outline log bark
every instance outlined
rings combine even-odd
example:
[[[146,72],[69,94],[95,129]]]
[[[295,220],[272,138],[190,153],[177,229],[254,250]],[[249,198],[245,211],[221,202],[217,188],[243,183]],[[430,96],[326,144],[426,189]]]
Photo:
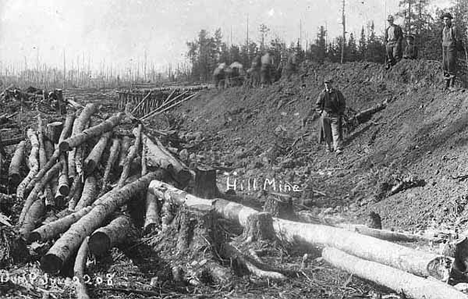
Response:
[[[273,225],[276,235],[280,240],[295,244],[302,244],[309,246],[321,245],[333,247],[367,260],[374,261],[420,276],[426,277],[431,276],[440,280],[448,279],[451,266],[453,262],[451,258],[416,250],[393,243],[348,231],[338,228],[321,225],[294,222],[273,217]],[[150,182],[149,190],[159,198],[170,199],[189,206],[203,205],[208,208],[214,208],[217,213],[224,218],[238,222],[244,229],[247,225],[249,216],[258,214],[258,211],[240,204],[220,199],[210,200],[198,198],[165,183],[157,181]]]
[[[133,130],[133,132],[135,136],[135,141],[134,145],[130,147],[129,152],[124,162],[123,167],[122,173],[117,185],[120,189],[125,183],[130,174],[130,171],[132,162],[138,154],[140,147],[142,131],[142,126],[140,123],[137,128]]]
[[[77,248],[85,238],[91,234],[95,229],[102,225],[104,219],[110,215],[119,207],[126,203],[133,196],[139,192],[146,189],[151,181],[157,178],[161,179],[163,172],[152,172],[134,182],[128,184],[122,188],[110,191],[100,198],[91,211],[70,227],[54,244],[47,254],[41,260],[41,268],[48,273],[56,273],[62,268],[63,264]]]
[[[153,231],[160,223],[160,215],[159,217],[160,209],[158,201],[158,200],[154,194],[149,191],[148,191],[146,195],[146,212],[145,216],[144,229],[145,233],[147,233]]]
[[[47,139],[55,144],[57,144],[59,140],[61,133],[63,129],[64,125],[62,122],[53,122],[46,125],[46,131],[45,135]]]
[[[87,258],[89,250],[88,242],[89,238],[87,236],[83,241],[78,250],[74,265],[74,277],[77,277],[74,280],[77,299],[88,299],[90,298],[87,292],[86,285],[84,279],[84,273],[85,271]]]
[[[80,133],[74,136],[68,138],[62,141],[59,145],[60,151],[68,151],[71,149],[80,145],[91,138],[95,137],[112,130],[116,126],[120,123],[124,116],[124,113],[120,112],[101,123],[97,125],[87,129]]]
[[[119,158],[118,163],[120,169],[119,172],[121,172],[123,168],[123,165],[128,154],[128,150],[129,150],[131,144],[131,140],[129,136],[124,136],[122,141],[122,145]]]
[[[53,239],[60,234],[68,230],[72,224],[76,222],[89,212],[93,208],[89,206],[82,209],[73,213],[60,218],[54,221],[48,223],[32,231],[29,237],[29,242],[39,241],[44,242]],[[67,210],[68,214],[70,212]]]
[[[37,183],[32,191],[31,191],[23,205],[23,208],[20,215],[18,222],[20,224],[22,224],[28,211],[30,207],[36,200],[40,191],[44,188],[49,181],[59,170],[62,164],[58,163],[53,167],[51,168],[41,180]]]
[[[192,175],[187,167],[185,166],[160,145],[160,143],[156,144],[145,134],[144,134],[147,138],[144,139],[146,142],[145,148],[149,151],[146,154],[148,167],[160,167],[165,169],[169,171],[175,180],[180,184],[181,188],[183,188],[188,185],[189,181],[192,179]]]
[[[86,178],[83,188],[83,191],[80,199],[75,208],[77,211],[92,204],[96,198],[97,194],[97,181],[95,177],[94,176],[90,176]]]
[[[57,193],[55,196],[56,200],[60,200],[60,199],[65,197],[69,194],[70,190],[68,176],[68,165],[65,154],[61,154],[63,155],[60,155],[60,160],[61,168],[58,179],[58,184]]]
[[[426,237],[397,232],[386,230],[376,229],[370,228],[364,225],[345,224],[344,223],[336,225],[337,227],[352,231],[379,239],[394,242],[412,242],[427,241]]]
[[[107,226],[97,229],[91,236],[89,240],[89,246],[91,253],[92,253],[98,256],[101,256],[117,244],[123,241],[127,236],[131,229],[131,222],[130,218],[122,214],[110,222]]]
[[[105,149],[108,141],[111,135],[111,131],[103,134],[99,140],[93,148],[90,153],[86,158],[84,162],[84,172],[86,175],[90,175],[95,169],[98,164]]]
[[[197,167],[196,170],[194,190],[194,195],[202,198],[211,199],[217,197],[218,193],[219,193],[218,189],[216,185],[216,169],[209,167]]]
[[[38,139],[36,135],[32,129],[28,129],[27,134],[29,139],[31,143],[31,151],[29,157],[29,168],[30,170],[28,174],[19,185],[17,189],[17,196],[18,200],[23,200],[26,189],[29,183],[33,180],[34,176],[38,173],[39,167],[38,155],[39,151],[39,143]]]
[[[69,137],[72,131],[75,120],[75,113],[69,113],[71,114],[67,114],[63,128],[59,137],[58,141],[56,142],[57,144]]]
[[[70,193],[68,197],[68,209],[74,211],[76,206],[80,199],[83,191],[84,187],[83,177],[79,175],[74,178],[74,179],[72,187]]]
[[[20,183],[21,179],[21,166],[24,160],[24,155],[26,142],[25,141],[21,141],[16,148],[15,152],[9,166],[9,178],[10,184],[14,187],[15,187]]]
[[[104,173],[102,180],[102,183],[101,194],[104,194],[107,190],[107,186],[109,179],[110,174],[116,161],[119,156],[120,148],[120,141],[118,138],[114,138],[110,150],[110,152],[106,165]]]
[[[28,212],[23,221],[19,230],[20,234],[26,241],[29,237],[30,233],[35,227],[38,222],[43,215],[45,210],[45,205],[43,199],[39,198],[31,205]]]
[[[405,272],[400,270],[371,261],[364,260],[344,252],[335,248],[328,247],[323,250],[322,255],[325,260],[334,266],[365,279],[389,288],[410,298],[423,299],[443,299],[447,298],[454,299],[467,299],[468,296],[464,294],[447,284],[437,281],[425,279]]]

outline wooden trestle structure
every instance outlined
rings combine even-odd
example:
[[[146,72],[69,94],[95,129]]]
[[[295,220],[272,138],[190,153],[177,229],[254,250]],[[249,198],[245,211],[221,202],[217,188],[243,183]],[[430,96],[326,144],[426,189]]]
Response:
[[[118,91],[118,108],[123,111],[130,103],[130,110],[135,117],[144,118],[149,117],[164,112],[193,97],[201,90],[208,88],[205,86],[194,86],[190,87],[167,87],[148,89],[135,89]]]

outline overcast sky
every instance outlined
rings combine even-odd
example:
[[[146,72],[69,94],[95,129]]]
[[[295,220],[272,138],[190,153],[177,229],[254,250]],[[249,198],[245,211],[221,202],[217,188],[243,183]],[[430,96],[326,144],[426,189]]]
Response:
[[[63,56],[65,52],[68,68],[72,62],[82,65],[83,59],[88,65],[88,59],[94,69],[100,68],[102,64],[111,65],[116,68],[136,67],[137,63],[143,64],[146,51],[148,64],[153,63],[157,68],[184,61],[187,49],[185,41],[194,40],[201,29],[206,29],[212,34],[217,28],[221,28],[226,42],[230,43],[232,30],[232,40],[236,45],[246,39],[247,17],[249,20],[249,37],[255,41],[259,41],[258,27],[263,22],[270,30],[268,40],[277,36],[289,43],[298,39],[300,35],[300,23],[302,23],[302,36],[305,44],[306,39],[313,40],[320,25],[326,26],[331,37],[335,37],[341,33],[341,0],[0,0],[0,61],[6,64],[14,64],[23,69],[25,62],[29,66],[35,66],[38,62],[58,66],[63,65]],[[397,12],[399,0],[346,0],[347,32],[359,34],[361,27],[374,20],[378,34],[384,31],[386,15]],[[432,2],[449,2],[450,0],[436,1]],[[402,23],[397,19],[396,23]]]

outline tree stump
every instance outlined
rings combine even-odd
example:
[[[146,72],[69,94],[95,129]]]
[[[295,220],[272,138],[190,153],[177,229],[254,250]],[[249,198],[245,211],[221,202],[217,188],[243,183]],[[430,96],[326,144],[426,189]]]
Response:
[[[369,228],[380,229],[382,229],[381,219],[380,215],[372,211],[369,214],[369,218],[366,223]]]
[[[200,166],[196,168],[195,184],[194,189],[194,195],[203,198],[208,199],[212,199],[216,197],[219,191],[216,185],[216,170],[212,168],[208,167],[200,167]]]
[[[46,128],[45,137],[49,140],[55,144],[57,144],[59,140],[63,127],[63,123],[61,122],[53,122],[48,124],[47,124]]]
[[[295,214],[291,196],[287,194],[283,194],[274,192],[272,192],[267,198],[263,208],[264,212],[269,212],[272,216],[288,220],[297,220],[297,215]]]
[[[244,230],[243,235],[244,239],[248,242],[259,241],[276,240],[276,235],[273,227],[273,223],[272,214],[265,212],[252,215],[247,218],[247,226]]]

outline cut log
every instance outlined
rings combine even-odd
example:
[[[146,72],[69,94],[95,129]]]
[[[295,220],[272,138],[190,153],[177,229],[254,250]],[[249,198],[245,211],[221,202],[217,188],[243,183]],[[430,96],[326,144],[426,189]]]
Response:
[[[104,133],[86,158],[84,162],[84,171],[86,175],[90,175],[95,169],[98,164],[105,149],[107,145],[107,143],[111,135],[111,132],[106,132],[108,133]]]
[[[119,156],[120,148],[120,141],[118,138],[114,138],[110,150],[110,152],[106,165],[104,173],[102,180],[102,183],[101,194],[104,194],[107,190],[107,186],[109,179],[110,174],[116,161]]]
[[[73,184],[68,197],[68,209],[74,211],[76,206],[79,201],[81,197],[84,186],[83,177],[79,175],[77,176],[76,176],[73,182]]]
[[[80,199],[75,208],[77,211],[92,204],[96,198],[97,194],[97,181],[95,177],[94,176],[90,176],[86,178],[83,188],[82,194]]]
[[[15,187],[20,183],[21,179],[21,166],[24,160],[24,155],[26,142],[25,141],[21,141],[17,146],[9,167],[9,174],[8,172],[10,184],[14,187]]]
[[[209,167],[202,167],[200,166],[196,168],[195,182],[194,189],[194,195],[199,197],[208,199],[212,199],[218,196],[219,191],[216,185],[216,169]]]
[[[69,137],[72,131],[75,120],[75,113],[69,113],[71,114],[67,114],[64,125],[58,140],[56,143],[58,144],[62,141]]]
[[[30,170],[28,174],[19,185],[17,189],[17,196],[18,200],[24,200],[24,194],[26,193],[26,189],[29,183],[33,180],[34,176],[38,173],[39,167],[38,155],[39,151],[39,143],[38,139],[36,135],[32,129],[28,129],[27,135],[31,143],[31,151],[29,157],[29,168]]]
[[[39,198],[33,203],[32,204],[29,209],[27,214],[24,219],[19,230],[20,234],[26,241],[29,237],[30,233],[36,226],[40,219],[43,215],[45,211],[44,199]]]
[[[386,230],[376,229],[370,228],[364,225],[345,224],[343,223],[341,224],[337,224],[336,226],[347,230],[356,232],[365,235],[372,236],[372,237],[393,242],[412,242],[427,241],[426,237],[397,232]]]
[[[160,223],[161,222],[159,214],[160,212],[160,208],[159,203],[156,197],[152,192],[148,191],[146,195],[146,212],[145,216],[144,229],[145,233],[148,233],[154,230]]]
[[[58,198],[62,198],[66,197],[69,193],[70,191],[68,177],[68,165],[65,154],[61,154],[60,157],[61,170],[60,171],[58,181],[58,185],[57,194],[55,195],[56,199]]]
[[[133,132],[135,136],[135,142],[130,149],[128,154],[124,162],[122,171],[121,176],[117,184],[118,188],[122,187],[125,183],[130,174],[131,165],[134,159],[138,154],[140,147],[142,131],[142,126],[140,123],[137,128],[133,130]]]
[[[78,250],[73,269],[74,275],[74,281],[77,299],[88,299],[90,298],[87,292],[86,285],[84,278],[84,274],[89,250],[88,243],[89,238],[87,236],[83,241]]]
[[[32,180],[30,180],[25,189],[26,193],[32,190],[38,181],[42,179],[42,178],[51,168],[53,166],[56,164],[56,160],[59,158],[60,152],[57,148],[52,155],[52,156],[45,166],[39,170]]]
[[[120,112],[101,123],[97,125],[87,129],[80,133],[64,140],[59,144],[60,151],[68,151],[71,149],[80,145],[91,138],[98,136],[106,132],[111,131],[114,127],[118,125],[123,118],[125,113]]]
[[[443,299],[447,298],[454,299],[467,299],[468,296],[449,285],[438,281],[425,279],[385,265],[370,261],[365,260],[346,253],[336,248],[327,247],[323,251],[322,255],[325,260],[334,266],[362,278],[387,287],[410,298],[427,299]]]
[[[59,140],[61,133],[63,129],[64,125],[62,122],[53,122],[47,124],[46,129],[45,135],[47,139],[55,144],[57,144]]]
[[[50,169],[46,174],[35,186],[28,196],[23,205],[23,208],[20,215],[18,222],[21,225],[23,222],[28,211],[30,207],[36,200],[40,191],[44,188],[49,181],[59,170],[62,164],[58,163]]]
[[[110,222],[107,226],[97,229],[91,236],[89,240],[89,246],[91,253],[100,256],[105,253],[117,244],[123,241],[127,236],[131,229],[131,222],[130,218],[122,214]]]
[[[122,140],[122,145],[119,158],[118,163],[120,169],[119,172],[121,172],[123,168],[123,165],[128,154],[128,150],[129,150],[131,144],[131,140],[129,136],[124,136]]]
[[[42,119],[39,113],[38,118],[38,129],[39,151],[39,161],[40,169],[45,168],[48,158],[47,160],[47,155],[46,151],[44,138],[43,129],[44,128]],[[44,188],[45,200],[45,207],[48,209],[54,206],[55,204],[54,200],[54,196],[52,194],[51,188],[49,183],[47,183]]]
[[[158,178],[162,180],[164,173],[158,171],[150,173],[143,177],[119,189],[115,189],[107,193],[98,200],[91,211],[70,227],[54,244],[47,254],[41,260],[41,268],[47,273],[57,273],[62,267],[65,261],[68,260],[72,253],[76,251],[81,242],[103,223],[104,219],[111,215],[116,209],[124,204],[133,196],[139,192],[146,189],[151,181]]]
[[[52,239],[56,237],[60,234],[68,230],[72,224],[76,222],[89,212],[93,208],[89,206],[82,209],[73,213],[60,218],[50,222],[32,231],[29,237],[29,242],[39,241],[44,242]],[[66,213],[71,213],[68,209]]]
[[[142,139],[141,146],[142,144],[141,157],[141,175],[143,176],[148,173],[147,162],[147,155],[146,140],[144,140],[148,137],[144,135],[142,135]]]
[[[416,250],[386,241],[348,231],[338,228],[321,225],[294,222],[273,217],[273,225],[276,235],[281,240],[293,244],[303,244],[307,246],[313,246],[318,245],[334,247],[364,259],[377,262],[424,277],[431,276],[440,280],[446,280],[449,276],[450,269],[453,262],[452,258]],[[169,199],[190,206],[203,204],[214,209],[221,217],[235,221],[245,228],[248,223],[248,217],[260,212],[243,205],[221,199],[209,200],[196,197],[163,182],[155,181],[150,183],[149,190],[159,198]]]
[[[145,149],[146,148],[148,152],[146,154],[148,167],[160,167],[165,169],[169,171],[175,180],[180,184],[181,188],[185,188],[188,184],[191,179],[192,179],[192,175],[187,167],[171,155],[168,151],[164,149],[160,143],[156,144],[150,139],[148,135],[144,134],[147,138],[143,139],[146,141]]]

